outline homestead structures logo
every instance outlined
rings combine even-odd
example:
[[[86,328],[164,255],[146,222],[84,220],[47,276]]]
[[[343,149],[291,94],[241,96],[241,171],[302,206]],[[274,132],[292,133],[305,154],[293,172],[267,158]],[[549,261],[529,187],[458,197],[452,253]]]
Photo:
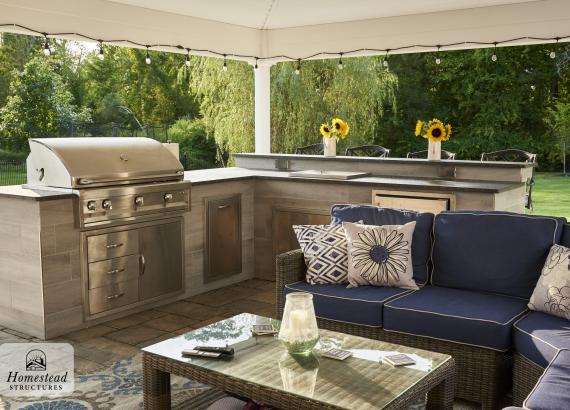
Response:
[[[31,371],[47,371],[46,364],[46,356],[44,352],[38,349],[33,349],[28,352],[26,356],[26,370]]]
[[[70,394],[74,391],[74,357],[73,347],[66,343],[6,343],[0,346],[0,395],[13,396],[62,396]]]

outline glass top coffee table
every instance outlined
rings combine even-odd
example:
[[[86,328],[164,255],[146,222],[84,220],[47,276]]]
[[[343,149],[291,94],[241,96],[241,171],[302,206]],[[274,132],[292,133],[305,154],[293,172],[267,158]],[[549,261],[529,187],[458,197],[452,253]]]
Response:
[[[170,409],[170,375],[174,374],[217,387],[231,395],[249,398],[280,409],[404,409],[427,398],[427,407],[440,410],[452,409],[454,390],[454,362],[452,356],[320,329],[321,339],[314,354],[306,357],[294,358],[288,354],[281,342],[275,336],[254,336],[251,332],[252,325],[273,323],[278,328],[279,321],[251,314],[241,314],[165,341],[143,348],[144,394],[144,409]],[[181,351],[198,346],[225,346],[234,345],[235,355],[231,361],[182,357]],[[383,360],[384,356],[402,352],[414,358],[417,364],[403,367],[394,367]],[[353,351],[353,356],[343,361],[321,357],[318,351],[333,347],[337,347]]]

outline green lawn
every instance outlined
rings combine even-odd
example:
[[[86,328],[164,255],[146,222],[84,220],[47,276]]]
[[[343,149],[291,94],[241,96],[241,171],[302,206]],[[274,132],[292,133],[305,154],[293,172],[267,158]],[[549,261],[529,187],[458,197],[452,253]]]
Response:
[[[533,197],[534,207],[533,214],[539,215],[562,216],[570,220],[570,177],[564,177],[559,173],[537,173],[536,178],[536,183],[533,190]]]

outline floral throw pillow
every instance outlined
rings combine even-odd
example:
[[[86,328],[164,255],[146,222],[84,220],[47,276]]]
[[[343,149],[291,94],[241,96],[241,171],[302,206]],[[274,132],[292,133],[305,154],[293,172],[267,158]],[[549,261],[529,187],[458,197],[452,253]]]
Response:
[[[305,259],[307,267],[306,281],[311,284],[338,284],[347,282],[348,266],[347,243],[345,234],[342,225],[294,225],[293,227]]]
[[[570,249],[566,247],[554,244],[551,248],[539,279],[529,302],[528,307],[532,310],[539,311],[570,320]]]
[[[397,287],[408,289],[419,289],[413,278],[413,270],[411,252],[412,238],[416,223],[415,221],[402,225],[386,225],[378,226],[357,224],[344,222],[343,224],[348,242],[348,275],[349,287],[354,287],[368,285],[376,286]]]

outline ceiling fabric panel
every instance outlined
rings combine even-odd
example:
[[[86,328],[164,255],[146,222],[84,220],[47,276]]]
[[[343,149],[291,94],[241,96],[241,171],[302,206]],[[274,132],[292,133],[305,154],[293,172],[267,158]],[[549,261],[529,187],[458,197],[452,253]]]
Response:
[[[338,58],[338,53],[359,49],[391,50],[416,44],[436,45],[469,41],[491,42],[526,36],[551,38],[570,35],[570,0],[406,0],[356,0],[348,2],[344,0],[164,0],[159,2],[155,0],[0,0],[0,23],[16,23],[44,32],[77,32],[102,40],[127,39],[143,44],[169,44],[227,54],[229,59],[237,55],[265,58],[276,56],[275,61],[283,61],[285,56],[297,59],[324,52],[334,53],[317,58]],[[458,44],[441,50],[466,48],[474,45]],[[423,48],[407,49],[394,52],[429,51]],[[367,50],[360,54],[384,54],[384,52]],[[163,50],[185,52],[181,50],[162,48]],[[537,42],[523,40],[517,44]],[[210,55],[201,51],[193,54]]]

